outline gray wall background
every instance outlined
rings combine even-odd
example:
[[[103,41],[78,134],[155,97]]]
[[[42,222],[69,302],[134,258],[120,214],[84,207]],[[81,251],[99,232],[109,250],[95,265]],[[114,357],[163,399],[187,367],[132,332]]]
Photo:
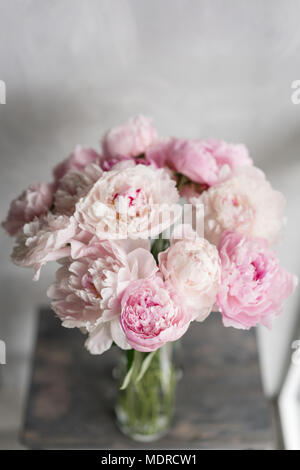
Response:
[[[5,80],[7,88],[7,103],[0,106],[0,217],[4,218],[11,199],[32,182],[49,179],[51,168],[78,143],[96,146],[104,130],[138,113],[152,116],[161,134],[191,137],[215,137],[234,142],[243,142],[248,146],[256,164],[266,171],[273,185],[286,194],[288,223],[283,240],[278,250],[283,265],[300,275],[299,231],[300,125],[300,106],[291,103],[291,82],[300,78],[300,53],[300,1],[182,0],[16,0],[8,1],[0,0],[0,79]],[[2,386],[0,390],[0,448],[15,441],[15,430],[19,422],[32,338],[34,313],[39,304],[47,302],[46,291],[54,272],[54,267],[44,270],[39,284],[31,282],[31,272],[14,267],[10,262],[11,240],[2,232],[1,239],[0,289],[1,297],[0,338],[7,342],[8,364],[2,367]],[[268,393],[275,391],[279,384],[286,353],[290,354],[290,345],[299,308],[297,293],[286,305],[284,315],[275,322],[272,332],[260,331],[259,335],[264,384]]]

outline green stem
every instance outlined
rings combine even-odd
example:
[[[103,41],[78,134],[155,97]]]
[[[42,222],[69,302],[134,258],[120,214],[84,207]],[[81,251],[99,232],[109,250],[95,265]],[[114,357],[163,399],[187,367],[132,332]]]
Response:
[[[142,365],[147,357],[147,353],[143,353],[138,351],[134,351],[134,358],[132,375],[126,389],[119,391],[117,406],[117,413],[121,427],[129,435],[149,436],[159,434],[167,429],[172,418],[174,405],[176,384],[176,370],[171,357],[167,350],[158,349],[153,355],[149,364],[141,379],[137,381]],[[169,343],[163,347],[173,348]]]

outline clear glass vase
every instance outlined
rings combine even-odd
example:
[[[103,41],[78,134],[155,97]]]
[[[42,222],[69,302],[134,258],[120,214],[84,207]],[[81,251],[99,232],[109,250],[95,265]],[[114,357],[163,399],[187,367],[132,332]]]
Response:
[[[153,354],[150,364],[141,378],[139,378],[142,365],[148,354],[142,352],[134,351],[134,365],[129,383],[123,391],[119,388],[115,410],[118,427],[126,435],[137,441],[150,442],[157,439],[166,434],[171,424],[174,413],[176,388],[179,376],[178,359],[178,351],[179,345],[177,341],[176,343],[167,343]],[[117,369],[117,376],[119,387],[123,383],[129,368],[131,359],[129,352],[122,351],[120,363]]]

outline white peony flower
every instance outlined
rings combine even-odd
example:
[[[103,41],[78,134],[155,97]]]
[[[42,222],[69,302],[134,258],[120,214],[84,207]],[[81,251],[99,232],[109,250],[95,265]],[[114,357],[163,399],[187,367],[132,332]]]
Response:
[[[91,232],[101,239],[147,238],[156,236],[175,222],[181,216],[181,206],[177,204],[179,197],[175,183],[163,169],[155,169],[151,167],[142,165],[133,166],[126,164],[104,173],[102,177],[97,181],[87,195],[79,200],[76,206],[75,217],[82,229]]]
[[[91,163],[82,170],[74,169],[66,173],[59,182],[55,195],[54,201],[55,213],[67,215],[72,215],[74,212],[76,204],[80,198],[86,195],[97,180],[102,176],[103,172],[99,165]]]

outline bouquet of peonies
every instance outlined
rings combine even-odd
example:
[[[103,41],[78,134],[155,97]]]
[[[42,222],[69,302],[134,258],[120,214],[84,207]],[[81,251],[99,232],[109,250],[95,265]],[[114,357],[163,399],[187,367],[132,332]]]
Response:
[[[272,247],[279,240],[284,222],[284,197],[272,188],[262,171],[254,166],[245,146],[210,140],[161,139],[147,117],[140,116],[110,131],[103,137],[101,154],[90,148],[76,147],[72,154],[53,169],[53,182],[33,184],[12,202],[3,228],[12,236],[17,236],[11,259],[16,265],[34,268],[34,280],[39,278],[41,269],[47,262],[56,260],[60,263],[55,282],[48,290],[53,309],[67,328],[77,327],[88,336],[85,345],[91,354],[101,354],[114,344],[128,351],[122,390],[134,385],[136,407],[138,390],[148,375],[148,389],[159,366],[155,354],[182,336],[193,321],[204,321],[212,310],[221,312],[224,325],[246,330],[259,324],[270,326],[272,318],[281,313],[283,301],[294,291],[297,279],[281,267]],[[201,218],[204,235],[182,219],[182,206],[179,202],[180,197],[187,199],[197,219]],[[152,414],[156,395],[151,403],[149,393],[141,404],[144,412],[146,401]],[[140,435],[150,420],[148,414]],[[172,402],[170,392],[167,397],[168,403]],[[159,427],[152,426],[153,433]],[[175,229],[169,234],[171,225]]]

